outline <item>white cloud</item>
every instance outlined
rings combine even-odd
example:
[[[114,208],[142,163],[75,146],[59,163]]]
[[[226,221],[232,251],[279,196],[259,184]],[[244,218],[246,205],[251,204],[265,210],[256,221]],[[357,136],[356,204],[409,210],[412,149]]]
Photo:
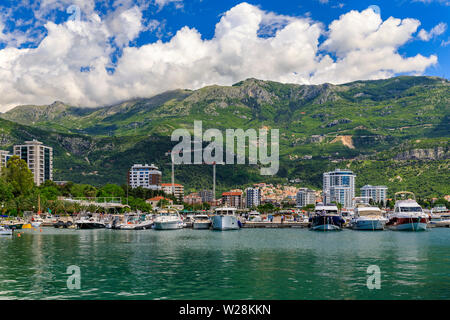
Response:
[[[419,2],[427,4],[434,3],[438,3],[443,5],[450,6],[450,1],[448,0],[413,0],[413,2]]]
[[[362,79],[386,78],[397,73],[420,73],[438,61],[436,56],[425,57],[419,54],[411,57],[405,57],[396,52],[399,47],[412,39],[420,22],[413,19],[396,19],[392,17],[384,21],[372,10],[350,11],[331,23],[327,31],[322,24],[305,18],[283,16],[264,11],[253,5],[242,3],[228,10],[216,25],[214,38],[205,40],[195,28],[183,27],[167,42],[159,41],[138,47],[129,45],[142,31],[157,27],[144,24],[141,9],[136,6],[123,6],[102,18],[93,11],[80,21],[69,21],[59,25],[49,22],[45,25],[48,33],[36,49],[6,48],[0,51],[0,112],[19,104],[47,104],[59,99],[78,106],[94,106],[110,104],[135,97],[147,97],[169,89],[184,88],[196,89],[209,84],[229,85],[249,77],[285,82],[312,84],[327,82],[340,83]],[[117,45],[124,50],[117,60],[114,73],[110,73],[105,69],[112,66],[110,55],[117,50]],[[318,39],[325,35],[325,40],[321,45]]]
[[[161,8],[171,3],[174,3],[176,8],[182,8],[183,6],[183,0],[154,0],[154,3],[160,8]]]
[[[423,29],[421,29],[418,35],[418,37],[422,40],[427,41],[437,36],[442,34],[446,31],[447,27],[447,24],[442,22],[440,23],[434,27],[428,32]]]

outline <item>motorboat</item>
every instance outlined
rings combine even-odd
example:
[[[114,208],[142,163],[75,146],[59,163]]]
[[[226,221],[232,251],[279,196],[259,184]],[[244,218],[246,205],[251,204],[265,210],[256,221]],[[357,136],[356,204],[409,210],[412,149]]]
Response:
[[[125,221],[125,222],[114,227],[114,229],[125,230],[142,230],[151,229],[153,225],[154,221],[153,220],[148,217],[150,216],[143,214],[145,215],[130,215],[126,216]]]
[[[236,213],[237,209],[230,207],[215,208],[215,214],[212,219],[212,228],[215,230],[219,230],[223,231],[230,230],[236,230],[240,229],[240,223],[237,218]]]
[[[30,222],[32,227],[38,229],[36,228],[40,228],[40,227],[44,222],[44,220],[38,215],[32,217]]]
[[[82,218],[76,221],[75,220],[75,225],[76,225],[78,229],[101,229],[106,228],[106,224],[102,221],[96,218],[92,217],[88,218]]]
[[[432,227],[443,227],[450,226],[450,215],[447,214],[445,215],[431,214],[429,221],[429,226]]]
[[[184,225],[183,221],[178,211],[174,209],[168,209],[170,210],[161,211],[154,221],[154,226],[152,227],[156,230],[176,230],[181,229],[185,226]]]
[[[390,229],[404,231],[422,231],[427,229],[428,217],[423,211],[422,207],[416,202],[415,196],[412,192],[403,191],[395,193],[395,204],[394,211],[391,215],[386,227],[389,227]]]
[[[212,223],[211,220],[209,216],[205,214],[201,214],[193,217],[193,229],[210,229]]]
[[[0,236],[7,236],[12,235],[13,231],[14,230],[7,227],[1,226],[0,227]]]
[[[354,216],[350,222],[350,227],[355,230],[384,230],[386,223],[390,220],[383,216],[381,209],[375,206],[371,206],[365,203],[357,203],[354,212]]]
[[[321,231],[330,231],[341,230],[345,222],[345,221],[339,213],[338,209],[336,205],[325,205],[320,203],[316,206],[315,211],[309,220],[311,229]]]

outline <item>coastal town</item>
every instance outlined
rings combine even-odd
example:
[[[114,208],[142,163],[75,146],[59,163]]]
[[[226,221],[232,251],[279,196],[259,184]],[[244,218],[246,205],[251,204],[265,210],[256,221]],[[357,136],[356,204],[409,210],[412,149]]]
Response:
[[[168,229],[178,229],[186,227],[196,228],[197,219],[202,228],[229,229],[264,227],[309,227],[321,230],[333,230],[347,227],[355,229],[384,229],[388,226],[416,230],[439,226],[450,226],[450,217],[446,204],[438,199],[432,199],[432,208],[422,208],[416,201],[414,194],[410,192],[399,192],[404,198],[399,201],[388,197],[388,187],[381,185],[363,185],[358,195],[355,188],[357,176],[350,170],[337,168],[333,171],[323,173],[323,190],[315,190],[305,187],[297,187],[289,184],[277,185],[262,183],[254,184],[242,189],[234,189],[221,193],[220,198],[216,199],[216,171],[214,166],[212,181],[212,190],[207,188],[186,194],[183,185],[175,182],[175,176],[172,165],[172,181],[164,183],[162,179],[162,172],[153,164],[133,164],[127,174],[127,195],[134,190],[146,190],[152,192],[155,196],[144,199],[148,210],[132,210],[128,198],[113,194],[94,194],[90,197],[70,197],[58,196],[56,201],[74,206],[75,210],[52,215],[52,210],[41,205],[40,195],[34,211],[25,211],[12,216],[8,215],[2,202],[2,223],[5,233],[11,233],[12,229],[33,228],[43,226],[53,226],[57,228],[98,228],[133,229],[137,230],[153,228]],[[13,147],[13,152],[0,151],[2,171],[7,170],[12,160],[21,161],[28,169],[36,186],[52,183],[56,186],[63,187],[70,183],[63,181],[53,181],[53,147],[45,146],[41,141],[33,140]],[[216,222],[220,225],[215,227],[215,217],[225,217],[229,220]],[[450,199],[448,194],[444,199],[447,203]],[[405,218],[405,213],[412,213]]]

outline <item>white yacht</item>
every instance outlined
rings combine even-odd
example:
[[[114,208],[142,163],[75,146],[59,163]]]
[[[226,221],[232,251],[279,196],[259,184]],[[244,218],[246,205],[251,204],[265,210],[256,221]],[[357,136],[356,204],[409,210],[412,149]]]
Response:
[[[172,210],[163,211],[155,218],[154,223],[154,229],[157,230],[175,230],[182,229],[184,225],[183,220],[177,210],[171,209]]]
[[[371,206],[367,204],[362,203],[358,203],[354,210],[354,218],[350,221],[350,225],[352,229],[359,230],[384,230],[386,224],[389,220],[383,216],[381,209],[375,206]]]
[[[410,231],[419,231],[426,230],[428,221],[428,217],[423,211],[420,205],[416,202],[415,195],[410,192],[403,191],[395,193],[395,206],[394,213],[390,217],[390,221],[385,225],[390,228],[395,230]],[[403,199],[397,199],[398,195],[403,195]],[[406,198],[406,196],[410,197],[412,198]]]
[[[228,207],[224,207],[220,208],[216,208],[215,210],[215,214],[213,217],[212,222],[212,226],[214,230],[223,230],[221,231],[230,230],[238,230],[240,227],[236,214],[236,208]]]
[[[208,215],[204,214],[200,214],[202,215],[197,215],[193,217],[193,229],[210,229],[212,223],[211,220]]]

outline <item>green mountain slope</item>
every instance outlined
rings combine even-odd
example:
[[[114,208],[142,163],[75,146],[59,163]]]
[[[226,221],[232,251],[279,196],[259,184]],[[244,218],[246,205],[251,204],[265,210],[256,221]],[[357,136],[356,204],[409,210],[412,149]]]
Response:
[[[167,151],[171,149],[170,135],[175,128],[186,128],[192,132],[194,120],[203,120],[203,129],[216,128],[223,130],[230,128],[275,128],[280,130],[281,169],[276,177],[260,177],[258,168],[250,166],[222,166],[218,168],[219,190],[260,181],[279,182],[299,178],[305,186],[321,188],[322,171],[347,166],[358,174],[357,185],[361,186],[367,183],[389,185],[391,192],[407,188],[419,194],[436,196],[450,194],[448,174],[450,129],[450,84],[449,80],[433,77],[404,77],[383,80],[354,82],[342,85],[323,84],[314,86],[287,84],[249,79],[229,87],[211,86],[194,91],[184,90],[170,91],[148,99],[136,99],[115,105],[92,109],[72,107],[60,102],[47,106],[20,106],[0,116],[15,123],[0,120],[0,148],[7,148],[25,137],[35,135],[37,139],[55,147],[55,175],[56,179],[99,184],[109,182],[124,183],[127,169],[134,163],[151,162],[163,168],[165,181],[170,180]],[[207,166],[179,166],[175,177],[189,188],[211,187],[211,169]]]

